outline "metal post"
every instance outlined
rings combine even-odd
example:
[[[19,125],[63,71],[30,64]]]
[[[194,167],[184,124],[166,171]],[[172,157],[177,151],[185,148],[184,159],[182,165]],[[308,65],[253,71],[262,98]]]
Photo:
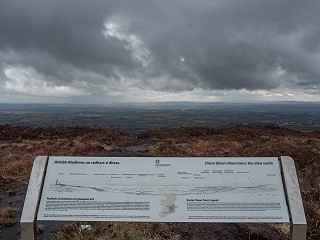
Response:
[[[21,230],[21,240],[37,240],[36,227],[36,216],[39,203],[40,199],[41,192],[44,179],[46,167],[47,166],[48,158],[47,156],[38,156],[34,161],[32,170],[26,195],[23,209],[20,222]]]
[[[294,162],[292,158],[287,156],[281,156],[280,159],[283,172],[283,176],[285,191],[286,196],[290,215],[290,240],[306,240],[306,232],[307,224],[300,191],[298,180],[295,167]]]

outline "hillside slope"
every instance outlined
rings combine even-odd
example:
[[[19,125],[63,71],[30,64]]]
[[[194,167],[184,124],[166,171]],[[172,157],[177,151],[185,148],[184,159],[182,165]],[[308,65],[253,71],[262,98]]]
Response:
[[[34,158],[40,155],[79,156],[201,156],[205,157],[248,156],[291,156],[295,161],[303,197],[308,223],[308,239],[320,239],[320,132],[305,133],[275,126],[247,126],[241,125],[229,128],[185,127],[156,131],[147,131],[134,135],[119,131],[85,127],[36,128],[24,127],[12,127],[8,125],[0,125],[0,230],[0,237],[10,235],[13,239],[17,237],[18,224],[14,224],[14,218],[18,219]],[[203,224],[131,224],[130,228],[140,232],[142,227],[144,236],[151,239],[286,239],[287,228],[276,225],[255,225],[217,224],[213,225]],[[116,229],[120,230],[124,225],[119,226],[111,223],[109,225],[99,226],[100,231],[94,233],[96,239],[100,234],[111,233],[117,235]],[[61,239],[73,239],[74,235],[70,234],[74,225],[62,229],[57,236]],[[83,237],[76,236],[80,239],[91,239]]]

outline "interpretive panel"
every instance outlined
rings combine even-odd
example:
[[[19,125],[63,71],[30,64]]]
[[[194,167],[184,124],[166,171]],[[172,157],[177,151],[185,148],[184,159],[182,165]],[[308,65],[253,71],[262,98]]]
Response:
[[[94,158],[77,157],[50,157],[48,163],[37,219],[42,220],[77,221],[135,221],[160,222],[289,222],[288,212],[283,187],[278,158],[197,158],[117,157]]]

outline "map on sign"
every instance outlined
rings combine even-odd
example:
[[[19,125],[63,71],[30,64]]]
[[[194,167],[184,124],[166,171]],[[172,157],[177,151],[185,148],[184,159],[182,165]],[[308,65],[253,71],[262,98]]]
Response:
[[[52,220],[75,221],[79,220],[98,221],[145,221],[178,222],[289,222],[278,158],[163,158],[149,157],[145,158],[129,157],[86,158],[82,157],[49,157],[48,164],[38,214],[38,220]]]

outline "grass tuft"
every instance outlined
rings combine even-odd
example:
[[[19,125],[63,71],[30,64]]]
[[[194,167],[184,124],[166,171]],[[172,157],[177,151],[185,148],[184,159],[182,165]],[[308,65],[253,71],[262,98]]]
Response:
[[[16,214],[20,211],[19,209],[10,207],[5,207],[7,208],[0,208],[0,228],[5,226],[6,227],[14,225],[16,222],[15,218]]]

